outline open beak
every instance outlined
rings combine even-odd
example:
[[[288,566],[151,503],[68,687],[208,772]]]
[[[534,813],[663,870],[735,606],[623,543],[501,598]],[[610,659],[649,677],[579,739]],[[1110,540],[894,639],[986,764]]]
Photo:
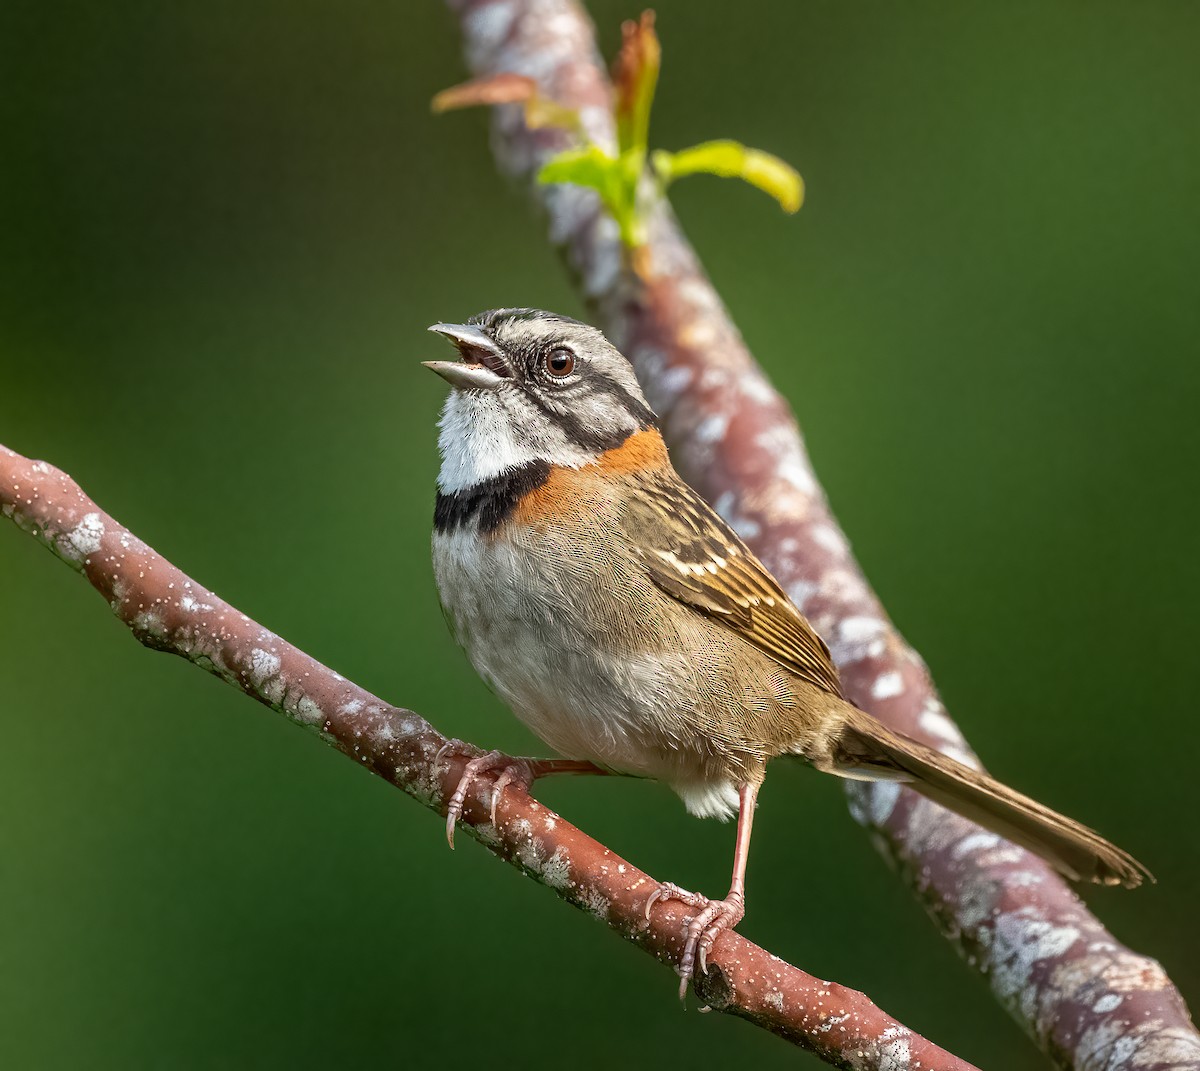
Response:
[[[479,328],[469,325],[439,323],[429,327],[430,331],[442,335],[451,341],[459,351],[459,361],[427,361],[421,363],[435,372],[457,389],[472,390],[495,390],[512,374],[503,351]]]

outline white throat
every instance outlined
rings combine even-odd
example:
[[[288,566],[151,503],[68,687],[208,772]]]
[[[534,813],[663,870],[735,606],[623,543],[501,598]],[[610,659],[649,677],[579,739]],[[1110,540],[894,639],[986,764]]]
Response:
[[[506,409],[504,396],[499,392],[477,393],[467,396],[453,390],[446,402],[439,423],[439,447],[442,463],[437,482],[440,493],[451,494],[474,487],[503,473],[539,460],[579,468],[595,459],[587,452],[562,441],[552,443],[535,441],[532,436],[520,433]]]

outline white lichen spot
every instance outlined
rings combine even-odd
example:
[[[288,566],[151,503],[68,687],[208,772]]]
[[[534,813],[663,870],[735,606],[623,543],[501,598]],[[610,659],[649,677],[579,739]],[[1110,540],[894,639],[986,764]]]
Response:
[[[1124,993],[1164,989],[1172,984],[1163,967],[1157,961],[1123,950],[1105,964],[1101,976],[1112,991]]]
[[[974,852],[993,849],[1001,843],[1002,838],[997,834],[983,830],[979,830],[961,839],[953,848],[951,854],[956,859],[961,859]]]
[[[714,294],[710,285],[702,278],[694,274],[679,279],[676,296],[682,303],[689,304],[701,310],[711,307],[714,301]]]
[[[1070,925],[1058,925],[1037,916],[1032,909],[1024,908],[1014,912],[999,915],[994,925],[992,985],[997,995],[1007,1003],[1018,1005],[1026,1018],[1031,1020],[1036,1011],[1039,989],[1029,984],[1034,967],[1039,961],[1063,956],[1080,937],[1079,929]]]
[[[907,1032],[897,1027],[892,1027],[885,1030],[880,1038],[877,1068],[881,1071],[911,1071],[911,1053]]]
[[[1200,1064],[1200,1043],[1194,1031],[1183,1027],[1165,1027],[1157,1020],[1139,1025],[1134,1032],[1139,1035],[1139,1042],[1132,1064],[1133,1071],[1162,1071],[1167,1068],[1176,1071],[1189,1071]]]
[[[786,590],[793,603],[803,612],[806,602],[814,595],[820,591],[820,585],[804,580],[796,580],[787,586]]]
[[[565,848],[559,847],[544,863],[541,869],[541,877],[546,885],[555,889],[565,889],[571,885],[570,874],[570,867]]]
[[[904,682],[902,674],[897,671],[890,671],[881,674],[876,680],[872,688],[872,696],[878,700],[883,700],[900,695],[904,690]]]
[[[345,715],[350,716],[358,714],[363,708],[364,704],[363,700],[355,698],[348,701],[340,707],[340,712]]]
[[[515,853],[520,864],[526,869],[535,874],[540,873],[543,860],[542,855],[536,843],[531,839],[524,839],[517,847]]]
[[[769,405],[774,403],[779,396],[763,375],[755,374],[746,376],[739,382],[739,387],[746,398],[759,405]]]
[[[717,442],[725,435],[729,422],[729,414],[717,412],[709,415],[700,422],[695,429],[694,434],[695,439],[702,444],[707,445]]]
[[[93,512],[87,514],[66,537],[74,553],[70,555],[77,560],[81,560],[89,555],[97,552],[100,548],[105,529],[99,513]]]
[[[139,632],[158,639],[164,638],[166,634],[165,626],[158,614],[153,611],[143,610],[134,617],[132,624],[135,631]]]
[[[1147,992],[1168,988],[1171,983],[1161,965],[1153,960],[1119,948],[1110,942],[1094,941],[1089,944],[1085,955],[1075,957],[1055,967],[1049,983],[1062,1000],[1076,1002],[1092,1002],[1092,1010],[1098,1014],[1107,1014],[1122,1005],[1124,993]]]
[[[592,256],[582,277],[585,296],[594,297],[610,292],[621,272],[623,248],[620,241],[618,224],[607,214],[596,220],[595,229],[599,238],[592,247]]]
[[[918,723],[921,730],[931,736],[940,740],[957,744],[961,744],[963,740],[962,734],[954,723],[947,715],[939,702],[931,700],[919,716]]]
[[[964,744],[960,745],[944,743],[939,750],[948,757],[966,767],[977,770],[983,769],[978,758]]]
[[[690,385],[694,374],[691,368],[683,365],[665,369],[658,378],[656,389],[656,398],[665,398],[668,404],[672,402]]]
[[[1079,1040],[1076,1051],[1076,1066],[1082,1071],[1108,1071],[1112,1069],[1129,1067],[1129,1060],[1136,1048],[1136,1039],[1125,1036],[1128,1024],[1110,1020],[1084,1031]]]
[[[1014,871],[1010,871],[1006,877],[1006,883],[1010,888],[1027,887],[1043,884],[1046,879],[1045,870]],[[995,858],[994,852],[984,856],[985,865],[992,865]]]
[[[482,53],[490,52],[502,46],[508,35],[516,13],[514,6],[500,3],[477,6],[464,22],[464,36],[472,40],[472,48]]]
[[[955,912],[956,921],[963,932],[974,932],[977,927],[993,916],[999,888],[996,883],[985,881],[968,882],[959,897],[958,905]],[[989,931],[983,930],[978,935],[982,940]]]
[[[873,596],[862,576],[853,568],[834,567],[826,570],[821,577],[821,585],[828,598],[847,606],[861,605],[872,600]],[[882,653],[885,647],[885,639],[881,636],[874,643],[871,649],[863,653],[873,655]]]
[[[281,667],[281,661],[277,655],[257,647],[251,650],[248,672],[251,681],[257,688],[262,688],[266,681],[276,675]]]
[[[812,469],[801,461],[794,459],[789,459],[781,462],[776,472],[785,484],[791,484],[797,491],[810,498],[817,494],[817,482],[812,475]],[[841,539],[841,551],[846,553],[849,549],[846,540]]]
[[[611,906],[610,900],[597,888],[588,887],[582,890],[580,897],[583,908],[597,920],[603,922],[607,920]]]
[[[914,854],[936,853],[950,850],[956,844],[979,828],[976,824],[941,805],[920,796],[914,803],[907,817],[906,834],[909,850]],[[992,851],[1015,853],[1014,859],[1019,859],[1021,850],[1002,840]]]
[[[594,218],[597,202],[594,192],[578,186],[556,184],[545,187],[543,195],[550,224],[550,239],[554,245],[563,245],[589,221]]]
[[[730,526],[734,529],[736,533],[746,540],[753,540],[759,536],[761,532],[761,525],[756,521],[750,518],[736,515],[729,519]]]
[[[608,108],[597,105],[586,105],[578,109],[579,120],[581,128],[588,134],[590,140],[599,144],[609,144],[612,140],[612,113]]]
[[[837,664],[842,665],[854,662],[866,657],[873,657],[883,653],[887,628],[886,623],[878,617],[870,616],[852,616],[844,619],[837,625],[836,635],[832,638],[831,649]]]
[[[324,722],[324,715],[320,705],[310,698],[304,695],[297,703],[295,716],[298,721],[308,725],[316,725]]]
[[[848,550],[845,538],[837,528],[830,524],[818,524],[812,526],[809,531],[811,539],[819,546],[828,552],[840,557],[846,555]]]
[[[766,994],[763,998],[763,1002],[782,1015],[784,1003],[782,991],[775,989]]]

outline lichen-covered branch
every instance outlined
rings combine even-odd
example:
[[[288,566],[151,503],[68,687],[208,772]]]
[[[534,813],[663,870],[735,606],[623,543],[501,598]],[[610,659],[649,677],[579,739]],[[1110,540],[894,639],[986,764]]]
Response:
[[[602,212],[593,194],[576,186],[532,186],[550,217],[550,231],[608,336],[634,361],[651,402],[659,410],[677,467],[739,530],[829,642],[852,700],[896,727],[968,762],[977,762],[944,709],[922,660],[899,636],[865,580],[813,474],[791,412],[758,368],[664,202],[650,209],[647,244],[634,259],[623,255],[616,224]],[[893,859],[944,932],[988,978],[997,997],[1061,1066],[1081,1069],[1200,1069],[1200,1042],[1181,997],[1157,962],[1120,945],[1042,861],[896,784],[851,784],[851,811]],[[577,0],[448,0],[461,23],[468,65],[476,78],[507,72],[536,79],[540,96],[577,111],[590,140],[605,147],[614,144],[609,82],[597,55],[592,28]],[[527,129],[520,106],[496,108],[493,147],[502,170],[531,181],[548,157],[570,146],[572,134],[550,128]]]
[[[342,753],[441,814],[462,772],[462,757],[435,766],[435,757],[447,740],[417,713],[391,706],[267,630],[179,570],[97,506],[69,476],[43,461],[32,461],[0,445],[0,511],[86,577],[140,642],[153,649],[179,655],[317,734]],[[732,932],[722,936],[711,957],[709,974],[698,981],[697,992],[710,1007],[745,1018],[840,1067],[860,1071],[971,1071],[971,1066],[904,1027],[858,992],[808,975]],[[665,963],[677,962],[685,913],[677,903],[659,904],[645,920],[645,900],[659,884],[513,785],[506,790],[490,821],[491,777],[478,778],[468,796],[463,825],[488,848]]]

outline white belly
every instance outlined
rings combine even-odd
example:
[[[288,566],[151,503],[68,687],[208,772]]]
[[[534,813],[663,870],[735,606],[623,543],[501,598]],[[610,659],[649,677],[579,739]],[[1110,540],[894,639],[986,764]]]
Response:
[[[433,559],[442,602],[454,634],[477,671],[528,727],[561,756],[586,759],[622,772],[672,780],[680,757],[674,749],[663,755],[663,718],[680,697],[671,695],[686,661],[681,655],[669,661],[646,654],[611,655],[611,638],[596,636],[596,615],[586,612],[587,590],[595,584],[585,562],[554,587],[538,569],[545,556],[507,540],[489,541],[474,533],[459,531],[434,536]]]

